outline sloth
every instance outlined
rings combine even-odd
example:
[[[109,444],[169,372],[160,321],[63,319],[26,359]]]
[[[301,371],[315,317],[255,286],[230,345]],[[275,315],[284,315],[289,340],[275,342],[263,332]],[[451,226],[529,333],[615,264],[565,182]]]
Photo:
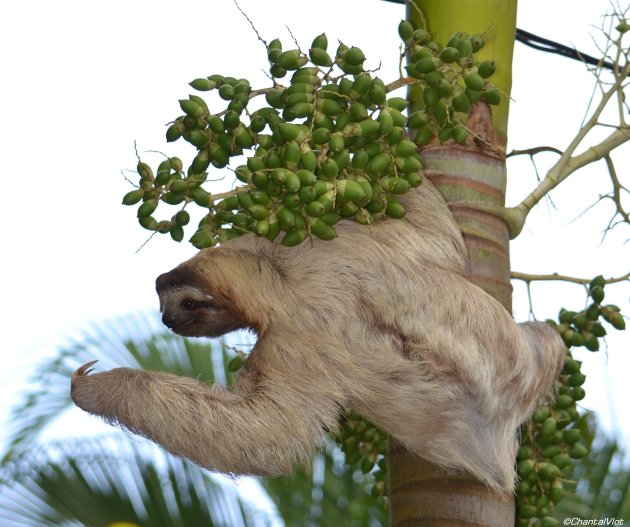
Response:
[[[460,231],[439,192],[427,181],[403,197],[406,218],[382,220],[368,227],[344,219],[337,225],[338,237],[331,241],[311,240],[293,248],[252,235],[244,235],[217,247],[205,249],[155,281],[164,325],[186,337],[216,337],[240,328],[254,331],[258,339],[232,388],[166,373],[120,368],[92,374],[92,362],[81,367],[72,376],[71,397],[80,408],[159,444],[172,453],[190,459],[201,466],[226,473],[271,476],[290,474],[296,465],[306,465],[329,434],[338,430],[341,413],[351,409],[383,428],[409,451],[450,471],[466,471],[495,491],[506,495],[514,491],[518,430],[548,395],[565,359],[565,346],[555,330],[539,322],[516,323],[500,303],[465,278],[466,251]]]

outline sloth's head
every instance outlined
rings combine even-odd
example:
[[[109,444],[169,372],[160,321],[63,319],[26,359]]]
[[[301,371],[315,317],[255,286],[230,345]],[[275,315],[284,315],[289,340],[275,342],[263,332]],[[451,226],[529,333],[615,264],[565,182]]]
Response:
[[[221,295],[213,294],[205,278],[193,270],[180,266],[169,272],[159,276],[156,281],[156,288],[160,301],[160,309],[163,323],[176,333],[185,336],[198,336],[216,337],[245,326],[244,322],[232,303]]]

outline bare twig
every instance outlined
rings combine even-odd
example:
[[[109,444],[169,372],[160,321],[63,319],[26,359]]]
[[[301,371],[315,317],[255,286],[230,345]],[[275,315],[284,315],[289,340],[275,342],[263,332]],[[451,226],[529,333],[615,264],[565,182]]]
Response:
[[[584,285],[589,285],[593,278],[581,278],[558,274],[559,273],[543,274],[538,275],[534,274],[529,274],[513,271],[511,274],[511,278],[517,280],[521,280],[529,284],[535,281],[560,281]],[[630,280],[630,272],[622,276],[605,279],[606,284],[616,283]]]
[[[262,42],[267,48],[267,43],[261,36],[252,21],[248,16],[242,9],[238,3],[237,0],[232,0],[239,11],[248,22],[252,28],[256,35],[259,41]]]

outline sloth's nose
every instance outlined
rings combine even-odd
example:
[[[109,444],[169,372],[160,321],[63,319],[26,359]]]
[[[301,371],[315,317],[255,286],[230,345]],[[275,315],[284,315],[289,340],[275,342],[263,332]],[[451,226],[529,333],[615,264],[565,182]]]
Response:
[[[176,323],[176,319],[166,311],[165,311],[162,316],[162,321],[164,325],[171,329],[175,326]]]

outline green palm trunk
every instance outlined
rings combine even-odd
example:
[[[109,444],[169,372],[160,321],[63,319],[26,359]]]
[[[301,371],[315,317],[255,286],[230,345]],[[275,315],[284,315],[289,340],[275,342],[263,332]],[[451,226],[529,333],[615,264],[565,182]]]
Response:
[[[515,33],[516,1],[482,0],[472,2],[465,0],[417,0],[412,7],[408,2],[408,18],[419,27],[426,27],[438,42],[444,45],[455,31],[484,35],[486,43],[478,58],[495,60],[497,68],[493,81],[503,93],[501,105],[492,109],[483,102],[478,103],[471,113],[468,125],[474,136],[464,146],[449,140],[446,144],[433,143],[424,147],[422,152],[426,167],[425,174],[442,192],[462,230],[468,251],[467,277],[500,301],[507,309],[511,309],[511,296],[509,250],[509,230],[504,220],[492,210],[504,206],[506,182],[505,148],[506,144],[512,57]],[[390,510],[390,526],[395,527],[438,525],[458,526],[469,525],[505,527],[514,524],[514,498],[497,495],[467,474],[449,474],[429,462],[411,454],[391,440],[389,456]],[[412,93],[411,97],[416,102],[418,94]]]

